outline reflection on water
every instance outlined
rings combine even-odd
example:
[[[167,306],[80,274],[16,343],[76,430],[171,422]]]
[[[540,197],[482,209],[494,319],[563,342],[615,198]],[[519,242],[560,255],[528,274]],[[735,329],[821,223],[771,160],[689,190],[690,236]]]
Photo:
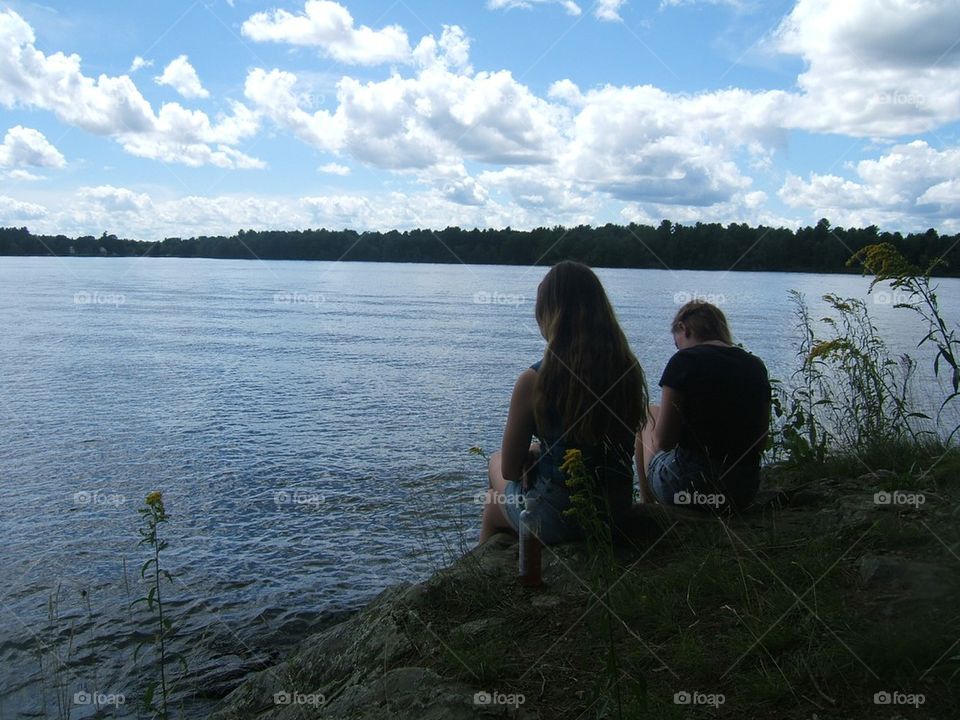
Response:
[[[467,453],[470,446],[498,447],[513,381],[542,353],[542,340],[533,317],[533,300],[543,267],[222,261],[178,259],[0,258],[0,494],[0,717],[93,717],[94,707],[73,703],[77,691],[126,697],[114,716],[130,716],[151,672],[149,652],[134,660],[136,646],[151,635],[150,616],[142,605],[129,605],[145,591],[138,572],[146,551],[137,545],[138,507],[150,490],[162,489],[171,520],[163,528],[171,543],[162,560],[176,579],[163,590],[178,633],[173,647],[187,656],[190,673],[180,685],[192,717],[203,717],[212,701],[246,672],[280,656],[284,649],[395,582],[419,579],[476,540],[480,510],[475,491],[485,483],[485,464]],[[859,277],[786,274],[600,270],[621,321],[653,387],[673,348],[667,327],[678,302],[692,295],[713,295],[730,317],[738,340],[764,359],[774,377],[786,378],[794,367],[788,288],[800,289],[813,302],[824,292],[864,296],[867,282]],[[900,351],[912,349],[920,329],[910,314],[873,304],[878,324]],[[942,282],[942,306],[955,308],[960,282]]]

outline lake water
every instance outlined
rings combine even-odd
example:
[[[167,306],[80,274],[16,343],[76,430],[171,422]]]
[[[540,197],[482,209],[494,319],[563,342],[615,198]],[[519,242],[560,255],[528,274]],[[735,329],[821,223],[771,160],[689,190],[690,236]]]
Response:
[[[162,529],[170,544],[162,561],[176,579],[162,588],[191,672],[181,690],[202,692],[278,654],[343,611],[356,608],[391,583],[421,579],[466,544],[476,543],[485,464],[467,454],[471,445],[498,448],[512,386],[519,372],[542,356],[543,342],[533,317],[533,299],[546,268],[487,266],[168,259],[2,257],[0,266],[0,717],[92,717],[94,707],[73,702],[76,691],[126,698],[114,715],[128,717],[150,669],[133,660],[137,642],[148,637],[150,614],[129,602],[144,594],[138,571],[148,549],[137,546],[138,509],[149,490],[162,490],[171,519]],[[861,277],[796,274],[598,270],[652,387],[674,348],[667,327],[680,299],[705,294],[722,303],[738,340],[765,361],[772,376],[787,379],[794,367],[795,345],[788,289],[803,291],[821,316],[825,291],[866,298],[867,281]],[[871,302],[870,310],[895,351],[911,351],[924,329],[910,312]],[[960,280],[942,280],[940,294],[945,309],[960,307]],[[191,717],[204,717],[211,701],[196,697],[186,706]]]

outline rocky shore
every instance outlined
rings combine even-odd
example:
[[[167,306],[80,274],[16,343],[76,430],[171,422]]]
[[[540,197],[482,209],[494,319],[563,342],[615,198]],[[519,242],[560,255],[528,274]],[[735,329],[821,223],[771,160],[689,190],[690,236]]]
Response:
[[[889,718],[952,717],[947,708],[955,709],[960,650],[949,646],[960,637],[955,598],[960,586],[960,566],[955,487],[930,476],[902,491],[903,478],[884,471],[855,477],[793,483],[789,477],[773,477],[751,512],[722,521],[693,511],[637,506],[634,523],[617,545],[615,583],[596,585],[596,559],[582,542],[559,545],[544,551],[544,588],[521,589],[516,582],[517,542],[508,535],[496,535],[423,583],[391,586],[351,617],[305,640],[285,662],[253,674],[224,699],[215,720],[242,720],[507,717],[530,718],[625,717]]]

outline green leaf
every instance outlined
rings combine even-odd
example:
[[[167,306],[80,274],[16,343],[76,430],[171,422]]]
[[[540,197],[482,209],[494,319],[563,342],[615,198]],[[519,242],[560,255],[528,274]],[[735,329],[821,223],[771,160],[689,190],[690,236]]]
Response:
[[[154,695],[157,685],[157,681],[153,680],[148,684],[143,699],[143,708],[146,712],[152,709]]]

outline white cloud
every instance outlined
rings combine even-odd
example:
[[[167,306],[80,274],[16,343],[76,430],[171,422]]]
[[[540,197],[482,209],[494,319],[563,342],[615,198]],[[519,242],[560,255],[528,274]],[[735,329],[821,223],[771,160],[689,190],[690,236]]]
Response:
[[[59,168],[65,165],[64,156],[37,130],[17,125],[7,131],[3,142],[0,146],[0,167],[16,168],[26,166]]]
[[[45,217],[48,213],[46,208],[38,204],[27,202],[23,202],[7,196],[0,195],[0,226],[7,225],[12,225],[22,221],[39,219]]]
[[[792,99],[788,123],[793,127],[858,136],[893,137],[925,131],[960,118],[960,29],[960,15],[956,0],[847,0],[842,3],[826,3],[821,0],[799,0],[774,33],[773,42],[780,51],[801,56],[808,67],[797,79],[803,94]]]
[[[622,21],[620,14],[621,7],[626,4],[626,0],[598,0],[594,12],[595,15],[598,19],[611,22],[618,21]]]
[[[328,55],[341,63],[371,65],[397,61],[407,61],[411,52],[407,35],[401,27],[392,24],[376,31],[365,25],[355,27],[353,18],[349,11],[339,3],[326,0],[307,0],[302,14],[294,14],[282,9],[256,13],[244,22],[241,29],[243,35],[259,42],[273,41],[320,48]]]
[[[460,74],[473,75],[473,69],[469,62],[470,48],[470,42],[461,27],[444,25],[439,42],[431,35],[425,36],[413,52],[413,59],[420,66],[424,68],[439,66]]]
[[[93,187],[81,187],[77,192],[79,200],[83,203],[110,213],[127,212],[137,212],[151,209],[152,203],[149,196],[143,193],[137,193],[125,188],[120,188],[108,185]]]
[[[582,10],[580,6],[572,0],[488,0],[488,7],[493,10],[519,8],[528,9],[532,8],[534,4],[548,3],[561,5],[567,13],[573,16],[578,16],[582,14]]]
[[[129,73],[133,73],[145,67],[149,67],[153,65],[153,60],[146,60],[138,55],[133,60],[128,71]]]
[[[386,80],[363,83],[347,76],[338,83],[336,112],[322,110],[312,113],[305,111],[296,89],[297,76],[278,70],[253,69],[247,77],[245,95],[260,111],[307,143],[325,151],[344,153],[373,166],[394,170],[423,169],[442,163],[456,162],[464,157],[491,163],[550,163],[555,157],[562,142],[555,121],[567,112],[535,96],[506,71],[469,76],[453,73],[442,63],[422,68],[415,77],[405,78],[395,74]]]
[[[331,162],[318,167],[319,172],[341,176],[349,176],[351,172],[350,167],[333,162]]]
[[[579,112],[574,119],[571,139],[560,159],[562,175],[621,200],[677,205],[706,206],[727,201],[750,186],[752,180],[744,175],[732,157],[737,148],[749,145],[760,136],[773,143],[779,142],[778,133],[772,125],[778,94],[729,90],[689,96],[672,94],[651,86],[619,87],[608,86],[582,94],[571,82],[553,86],[553,94],[574,99]]]
[[[258,131],[258,118],[243,105],[234,102],[231,115],[218,117],[214,124],[203,112],[188,111],[176,103],[164,103],[156,114],[128,75],[113,77],[102,74],[95,79],[82,74],[80,56],[57,53],[48,56],[34,47],[35,37],[32,29],[15,11],[0,11],[0,104],[10,107],[36,108],[51,111],[63,122],[88,132],[113,138],[134,155],[190,165],[214,164],[226,168],[263,167],[263,163],[231,147]]]
[[[807,181],[789,173],[778,194],[783,201],[792,206],[810,208],[814,214],[829,217],[835,224],[862,225],[889,223],[901,227],[927,227],[936,221],[944,228],[960,228],[960,185],[956,178],[960,160],[960,146],[937,150],[920,139],[906,144],[897,145],[876,159],[859,161],[853,168],[858,178],[852,180],[829,174],[811,173]]]
[[[171,87],[184,97],[189,99],[209,97],[209,92],[203,87],[196,71],[189,61],[187,55],[180,55],[166,66],[162,74],[154,78],[157,84]]]

